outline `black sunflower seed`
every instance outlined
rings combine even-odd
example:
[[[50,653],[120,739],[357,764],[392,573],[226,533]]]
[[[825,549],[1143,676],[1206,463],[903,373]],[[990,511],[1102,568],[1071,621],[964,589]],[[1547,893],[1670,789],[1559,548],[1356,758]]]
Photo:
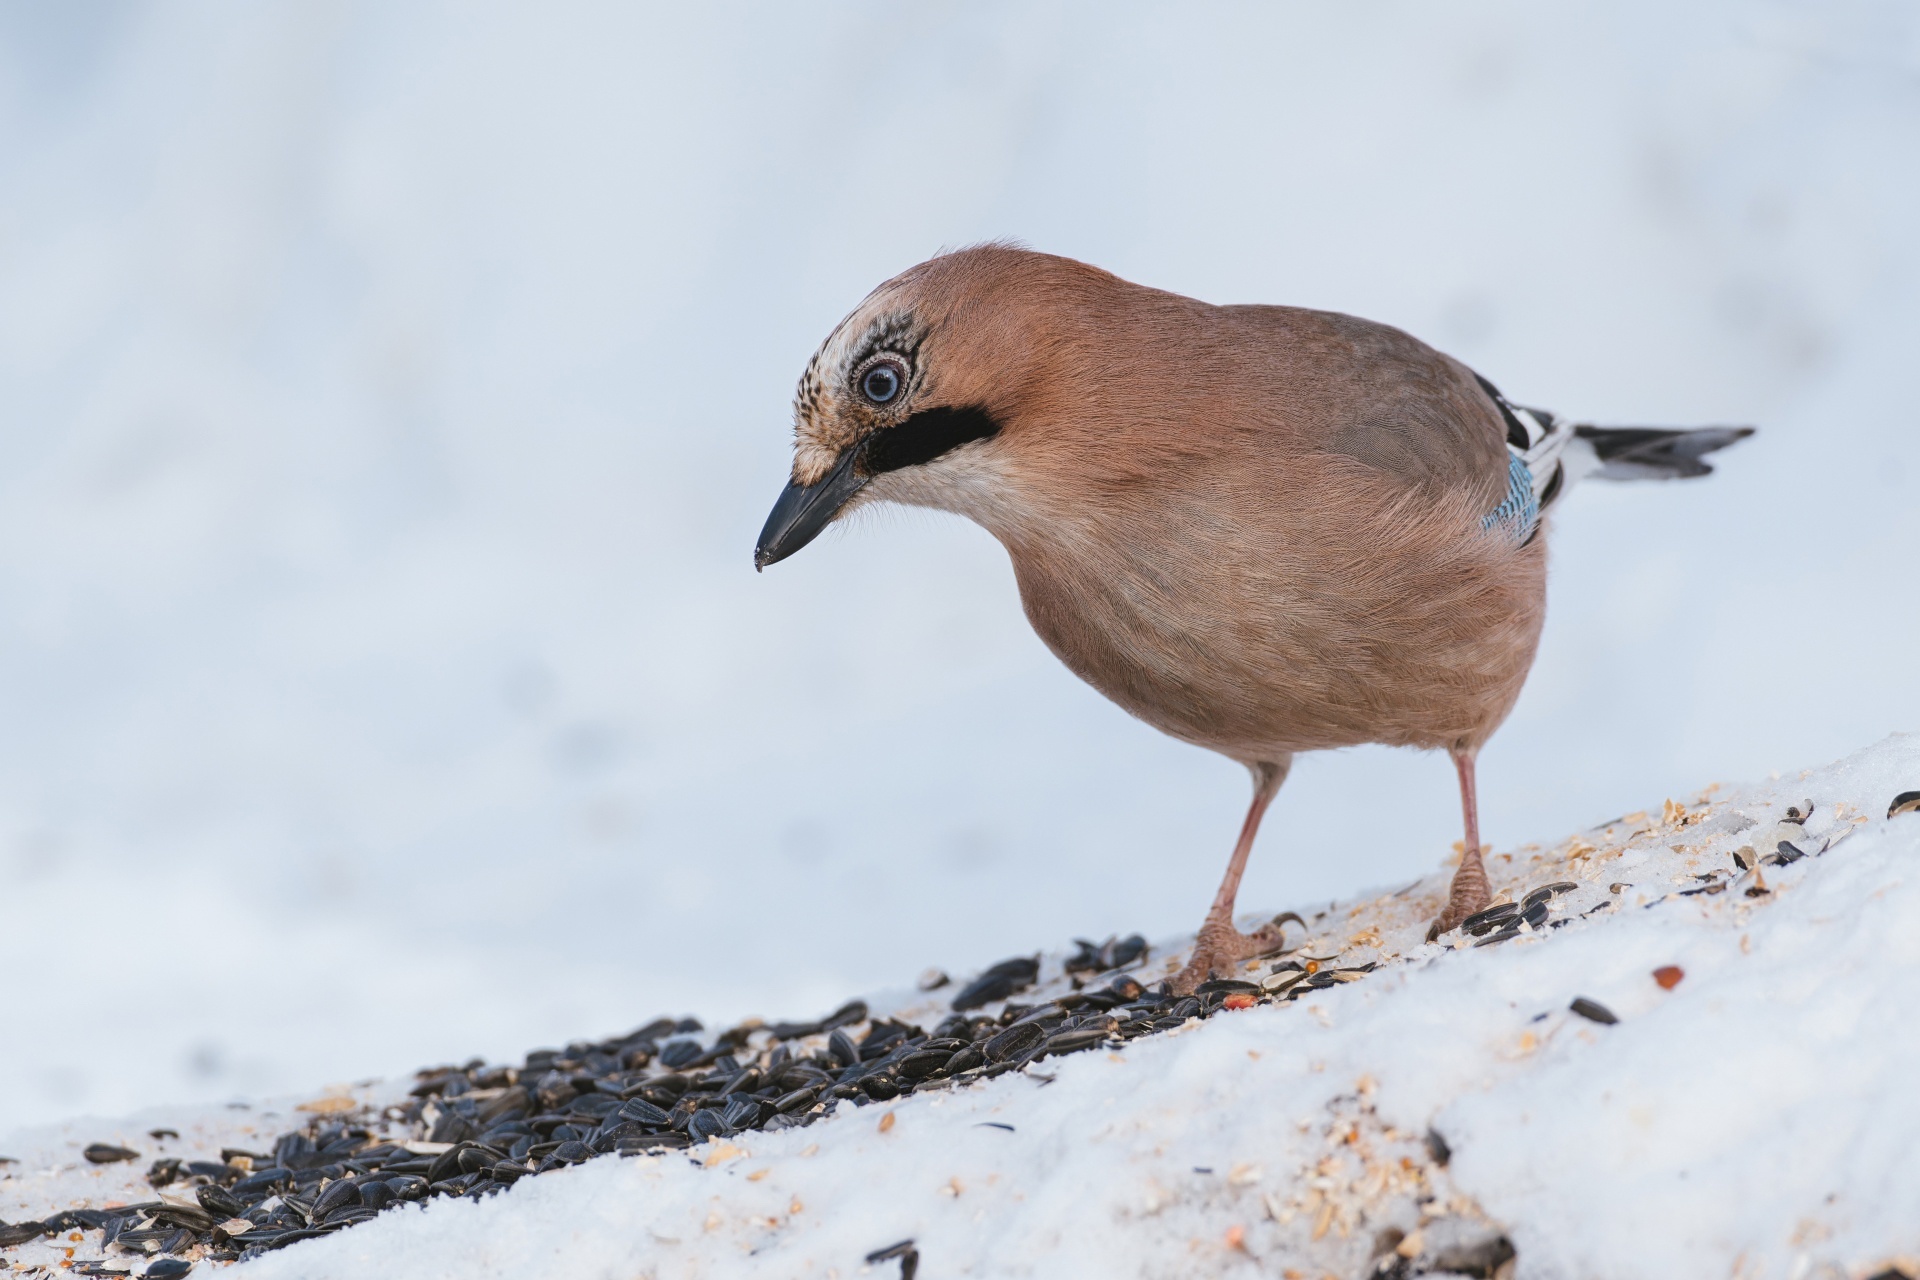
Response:
[[[959,1050],[950,1056],[944,1068],[950,1075],[957,1074],[980,1065],[986,1060],[980,1046],[970,1045]]]
[[[139,1153],[128,1148],[106,1143],[93,1143],[84,1148],[83,1155],[89,1163],[102,1164],[131,1160],[138,1158]]]
[[[860,1050],[844,1030],[835,1029],[829,1037],[828,1051],[833,1061],[843,1067],[850,1066],[860,1061]]]
[[[1535,888],[1524,897],[1521,905],[1523,911],[1538,902],[1544,902],[1554,896],[1575,890],[1579,887],[1577,883],[1562,881],[1552,883]]]
[[[396,1199],[409,1201],[423,1199],[428,1192],[429,1184],[426,1178],[416,1175],[402,1175],[385,1179],[385,1184],[392,1192]]]
[[[475,1126],[469,1118],[457,1112],[448,1112],[441,1115],[428,1136],[430,1141],[438,1142],[457,1143],[475,1135]]]
[[[187,1232],[203,1232],[211,1229],[215,1221],[213,1217],[199,1210],[179,1205],[169,1204],[153,1211],[155,1221]]]
[[[860,1044],[858,1053],[860,1061],[874,1061],[884,1056],[896,1045],[907,1037],[904,1028],[894,1025],[875,1024]]]
[[[658,1058],[662,1064],[672,1068],[679,1068],[689,1065],[702,1056],[704,1052],[696,1041],[688,1040],[675,1040],[663,1047]]]
[[[898,1068],[901,1075],[910,1079],[923,1079],[944,1068],[956,1051],[949,1049],[923,1049],[910,1054],[900,1060]]]
[[[596,1119],[602,1118],[618,1109],[622,1103],[617,1095],[598,1091],[573,1099],[568,1106],[569,1113]]]
[[[634,1097],[619,1105],[617,1114],[627,1120],[655,1127],[666,1128],[672,1121],[667,1111],[641,1097]]]
[[[206,1177],[224,1184],[229,1184],[239,1179],[242,1175],[243,1171],[227,1162],[201,1161],[189,1161],[184,1166],[185,1172],[190,1175]]]
[[[762,1112],[762,1106],[759,1100],[751,1097],[736,1097],[721,1110],[721,1118],[728,1128],[736,1131],[758,1122]]]
[[[349,1179],[330,1183],[314,1201],[310,1216],[315,1219],[326,1219],[334,1210],[361,1204],[361,1193],[356,1183]]]
[[[992,966],[977,977],[952,998],[950,1006],[955,1012],[963,1012],[1005,999],[1033,984],[1038,975],[1038,957],[1011,959]]]
[[[1518,903],[1503,903],[1492,906],[1468,916],[1461,924],[1462,931],[1473,936],[1483,936],[1509,919],[1518,916],[1522,909]]]
[[[464,1147],[457,1145],[433,1158],[424,1176],[430,1184],[436,1184],[456,1176],[460,1173],[459,1164],[459,1156]]]
[[[1081,1028],[1058,1033],[1046,1040],[1045,1051],[1048,1055],[1067,1054],[1094,1047],[1104,1042],[1108,1037],[1108,1032],[1103,1028]]]
[[[1597,1023],[1610,1025],[1618,1022],[1618,1018],[1607,1007],[1585,997],[1575,997],[1569,1007],[1572,1012],[1584,1018]]]
[[[1038,1045],[1046,1038],[1046,1031],[1037,1023],[1017,1023],[989,1039],[982,1047],[986,1058],[995,1062],[1005,1062]]]
[[[229,1219],[240,1216],[245,1210],[245,1203],[234,1194],[216,1185],[209,1185],[198,1188],[195,1193],[196,1200],[210,1214],[217,1218]]]
[[[1104,967],[1101,963],[1100,956],[1101,946],[1086,939],[1074,939],[1078,950],[1063,962],[1063,968],[1068,973],[1095,972]],[[1110,939],[1107,945],[1112,945]]]

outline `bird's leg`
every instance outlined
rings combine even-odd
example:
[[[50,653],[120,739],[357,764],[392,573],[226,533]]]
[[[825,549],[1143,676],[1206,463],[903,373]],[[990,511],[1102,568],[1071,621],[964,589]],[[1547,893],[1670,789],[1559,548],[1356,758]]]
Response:
[[[1250,766],[1254,776],[1254,795],[1220,889],[1201,928],[1189,963],[1171,981],[1176,994],[1187,994],[1214,974],[1229,976],[1240,961],[1278,950],[1282,941],[1279,922],[1265,924],[1250,934],[1241,934],[1233,924],[1234,905],[1245,866],[1263,816],[1288,771],[1291,757],[1279,763]]]
[[[1462,860],[1452,880],[1448,904],[1430,928],[1427,941],[1433,941],[1444,933],[1458,927],[1468,916],[1485,908],[1490,900],[1490,888],[1482,858],[1478,829],[1475,775],[1475,750],[1464,747],[1454,747],[1450,751],[1458,775],[1463,809],[1465,832]]]

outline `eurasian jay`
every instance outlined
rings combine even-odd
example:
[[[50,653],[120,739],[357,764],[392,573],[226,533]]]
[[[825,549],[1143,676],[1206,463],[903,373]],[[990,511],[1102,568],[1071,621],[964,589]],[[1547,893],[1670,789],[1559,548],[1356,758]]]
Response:
[[[1297,752],[1375,743],[1448,751],[1458,773],[1465,828],[1463,855],[1430,939],[1489,903],[1475,801],[1475,754],[1512,709],[1533,660],[1546,606],[1544,516],[1576,481],[1707,475],[1702,456],[1750,434],[1750,428],[1597,428],[1513,404],[1469,368],[1397,329],[1342,314],[1275,306],[1217,306],[1134,284],[1074,260],[992,244],[941,255],[883,283],[832,331],[806,368],[796,394],[792,475],[758,539],[758,569],[798,552],[830,522],[864,503],[887,501],[957,512],[985,526],[1008,550],[1027,617],[1045,643],[1073,672],[1147,724],[1240,761],[1253,775],[1253,801],[1178,991],[1279,947],[1277,924],[1240,933],[1233,920],[1236,893],[1259,823]]]

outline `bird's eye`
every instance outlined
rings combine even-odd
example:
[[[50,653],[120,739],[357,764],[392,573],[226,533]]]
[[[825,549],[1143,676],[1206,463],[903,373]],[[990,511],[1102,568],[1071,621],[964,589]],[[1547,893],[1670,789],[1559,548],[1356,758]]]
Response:
[[[892,363],[883,362],[875,365],[863,374],[860,381],[861,392],[872,403],[884,405],[895,399],[901,390],[902,378],[900,369]]]

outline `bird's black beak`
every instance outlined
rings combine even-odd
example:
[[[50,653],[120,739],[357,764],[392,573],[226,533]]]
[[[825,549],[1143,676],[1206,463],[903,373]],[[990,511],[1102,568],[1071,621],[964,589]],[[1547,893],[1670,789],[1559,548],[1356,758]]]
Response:
[[[805,486],[789,483],[775,504],[759,536],[754,558],[756,571],[796,553],[813,540],[870,479],[858,467],[864,449],[857,445],[847,450],[828,474],[814,484]]]

